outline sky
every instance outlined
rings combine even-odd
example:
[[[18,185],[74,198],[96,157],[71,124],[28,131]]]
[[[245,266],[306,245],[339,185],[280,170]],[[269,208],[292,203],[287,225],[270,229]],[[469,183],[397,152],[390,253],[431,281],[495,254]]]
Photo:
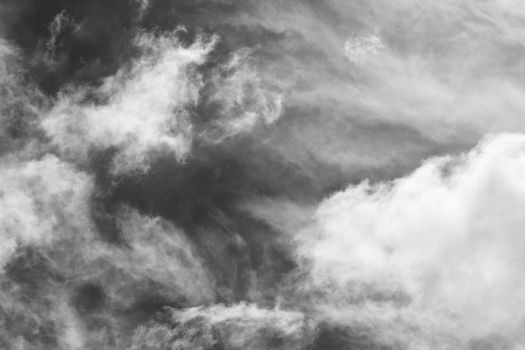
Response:
[[[525,4],[516,0],[267,0],[0,0],[0,348],[19,350],[165,350],[356,350],[525,350],[525,233],[525,183]]]

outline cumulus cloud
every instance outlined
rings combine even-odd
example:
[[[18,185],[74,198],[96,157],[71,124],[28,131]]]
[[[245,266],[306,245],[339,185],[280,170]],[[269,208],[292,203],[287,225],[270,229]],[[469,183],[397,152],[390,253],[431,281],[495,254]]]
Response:
[[[512,343],[524,344],[519,332],[525,316],[523,312],[525,285],[522,281],[525,240],[521,230],[524,224],[521,209],[525,200],[525,188],[522,183],[525,170],[525,137],[519,134],[508,134],[488,138],[472,151],[460,157],[445,157],[430,159],[409,176],[390,182],[371,185],[365,181],[325,200],[315,213],[315,225],[299,234],[300,254],[312,269],[307,286],[321,293],[314,301],[324,311],[339,321],[367,327],[387,341],[401,341],[407,349],[437,348],[441,349],[464,348],[471,340],[498,334]]]

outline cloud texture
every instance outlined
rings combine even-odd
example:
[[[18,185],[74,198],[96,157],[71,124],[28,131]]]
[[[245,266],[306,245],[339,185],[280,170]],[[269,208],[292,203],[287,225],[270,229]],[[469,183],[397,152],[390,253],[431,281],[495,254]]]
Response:
[[[523,217],[525,164],[524,5],[517,1],[344,0],[304,1],[157,0],[73,1],[2,0],[0,8],[0,348],[16,350],[148,349],[298,349],[311,350],[368,349],[524,350],[525,303]]]

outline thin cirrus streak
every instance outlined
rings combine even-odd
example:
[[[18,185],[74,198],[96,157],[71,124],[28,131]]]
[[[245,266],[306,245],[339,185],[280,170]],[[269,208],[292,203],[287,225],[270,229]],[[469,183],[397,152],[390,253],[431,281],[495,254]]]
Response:
[[[409,349],[524,350],[523,218],[525,162],[524,43],[525,6],[514,0],[460,1],[348,1],[116,0],[74,1],[0,0],[0,349],[131,349],[135,350],[188,349]]]

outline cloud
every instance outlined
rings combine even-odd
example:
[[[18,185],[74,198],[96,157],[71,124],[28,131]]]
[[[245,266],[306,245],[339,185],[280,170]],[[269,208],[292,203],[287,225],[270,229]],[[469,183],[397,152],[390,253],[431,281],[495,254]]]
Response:
[[[508,1],[426,2],[408,1],[328,1],[321,4],[313,2],[265,2],[250,13],[238,17],[235,23],[251,29],[261,26],[275,35],[275,40],[261,40],[268,55],[278,56],[279,64],[268,64],[267,74],[272,74],[293,87],[287,95],[279,125],[281,130],[272,136],[271,146],[288,160],[310,170],[312,158],[338,165],[348,174],[363,169],[372,173],[373,178],[382,173],[391,178],[414,168],[420,160],[429,155],[465,151],[476,144],[486,133],[521,132],[525,127],[522,116],[525,112],[523,76],[525,72],[520,58],[525,50],[520,29],[523,17],[522,5]]]
[[[373,56],[377,55],[384,46],[381,41],[377,36],[373,35],[361,37],[352,37],[347,40],[344,45],[344,52],[347,57],[351,62],[358,63],[362,62]]]
[[[93,188],[92,177],[51,155],[47,155],[37,160],[21,152],[1,157],[0,184],[0,307],[2,316],[0,318],[0,346],[7,348],[32,349],[55,339],[57,348],[79,349],[80,336],[67,301],[67,295],[59,282],[62,267],[53,264],[63,253],[63,248],[72,248],[66,242],[85,241],[86,237],[91,237],[93,228],[89,216],[89,201]],[[54,255],[46,255],[50,251],[54,251]]]
[[[86,205],[92,186],[90,177],[78,171],[52,156],[47,156],[42,159],[18,163],[3,159],[0,174],[0,228],[2,244],[0,251],[0,266],[4,265],[15,252],[19,246],[30,245],[49,245],[67,235],[74,235],[89,229],[89,221],[86,216],[88,211]]]
[[[300,313],[276,309],[270,310],[260,308],[254,305],[242,303],[230,306],[217,305],[207,308],[201,307],[182,310],[167,309],[167,322],[153,323],[148,326],[138,328],[135,334],[132,349],[156,349],[168,347],[180,349],[205,349],[217,347],[223,347],[229,349],[274,349],[301,349],[308,344],[309,339],[308,332],[310,327],[304,315]]]
[[[320,293],[312,302],[331,317],[341,322],[364,327],[387,343],[401,342],[406,349],[431,348],[435,349],[464,348],[470,341],[498,334],[510,342],[523,343],[519,330],[525,319],[521,306],[525,304],[525,284],[522,280],[525,243],[522,229],[525,224],[521,210],[525,202],[525,188],[521,180],[525,174],[525,137],[520,134],[504,134],[488,138],[472,151],[459,157],[431,158],[409,176],[392,181],[372,185],[365,181],[327,199],[320,205],[315,215],[315,224],[298,233],[299,254],[305,261],[310,274],[304,288],[311,288],[309,293]]]
[[[385,48],[358,67],[359,74],[367,78],[358,81],[347,89],[346,98],[355,102],[353,106],[375,118],[405,124],[438,141],[447,141],[463,137],[467,134],[480,135],[487,133],[524,130],[521,116],[524,112],[523,97],[525,89],[518,76],[524,73],[517,57],[525,50],[520,38],[521,34],[506,24],[519,20],[522,15],[511,3],[496,1],[459,3],[450,1],[423,4],[410,1],[389,4],[379,1],[383,8],[373,22],[378,35]]]
[[[151,5],[151,0],[135,0],[135,1],[139,6],[140,11],[140,15],[143,16]]]
[[[517,349],[525,347],[521,329],[524,323],[525,285],[522,281],[525,243],[520,233],[525,223],[521,212],[525,199],[525,138],[518,132],[524,132],[524,5],[515,0],[455,1],[410,0],[246,1],[129,0],[116,3],[71,1],[67,3],[26,1],[21,5],[0,6],[1,29],[12,41],[0,41],[0,179],[0,315],[0,347],[39,348],[128,348],[133,341],[136,348],[318,349],[371,346],[408,349]],[[480,146],[460,155],[483,139]]]
[[[207,142],[216,143],[239,134],[248,134],[259,124],[271,125],[280,117],[282,108],[282,87],[260,77],[259,69],[250,63],[250,50],[242,49],[234,53],[228,61],[215,67],[206,83],[208,89],[204,92],[205,82],[199,70],[207,61],[218,40],[215,36],[198,36],[195,42],[186,48],[176,37],[186,30],[182,28],[173,33],[157,37],[144,34],[136,38],[136,44],[142,51],[141,57],[134,61],[129,69],[123,68],[116,75],[106,78],[101,86],[95,89],[85,87],[63,91],[42,124],[53,145],[57,146],[63,154],[72,159],[86,159],[90,150],[96,151],[118,149],[111,169],[114,174],[136,171],[143,172],[147,171],[156,154],[169,154],[182,163],[191,152],[193,141],[201,138]],[[196,130],[193,110],[200,104],[217,105],[216,110],[210,110],[207,124]],[[90,100],[90,95],[96,95],[96,101]],[[203,92],[207,99],[201,102]]]
[[[210,80],[213,90],[205,103],[218,105],[218,116],[204,132],[204,136],[212,142],[218,142],[236,135],[250,133],[259,124],[270,126],[280,118],[282,112],[285,87],[278,80],[264,75],[264,70],[257,68],[253,58],[256,54],[254,50],[240,49],[230,56],[228,61],[215,69]]]
[[[77,274],[82,279],[84,275],[89,277],[86,281],[96,281],[104,286],[105,292],[113,302],[123,308],[132,307],[137,300],[149,294],[153,294],[157,297],[174,302],[179,302],[185,305],[193,305],[212,301],[215,295],[213,276],[209,273],[196,245],[192,243],[182,230],[162,218],[145,216],[129,208],[123,208],[118,215],[119,224],[124,242],[124,246],[118,247],[99,240],[92,241],[85,247],[78,247],[80,255],[75,262],[70,262],[73,269],[72,273]]]
[[[45,45],[46,47],[46,51],[44,55],[44,59],[48,61],[47,64],[52,65],[58,64],[55,61],[57,52],[64,43],[60,41],[65,36],[73,34],[80,29],[79,25],[75,23],[74,19],[64,10],[55,16],[49,25],[50,36]]]
[[[190,152],[192,140],[192,128],[188,109],[195,105],[199,98],[199,89],[202,83],[195,69],[206,61],[206,57],[214,45],[216,38],[200,38],[192,45],[185,47],[180,43],[176,32],[170,35],[155,37],[147,34],[137,37],[137,45],[143,49],[143,56],[131,64],[131,69],[121,69],[116,75],[106,79],[101,87],[92,92],[88,89],[80,89],[71,93],[62,94],[54,107],[43,122],[43,127],[55,145],[65,154],[73,158],[85,158],[89,149],[102,150],[117,148],[118,152],[113,163],[113,173],[137,170],[145,171],[148,167],[151,155],[156,152],[164,152],[172,154],[176,159],[183,160]],[[95,93],[101,102],[84,102],[88,93]]]
[[[25,71],[20,56],[20,51],[15,47],[0,37],[0,86],[2,97],[0,100],[0,154],[3,155],[23,148],[32,137],[36,138],[35,131],[38,125],[38,115],[42,107],[45,103],[45,98],[33,85],[24,78]]]

